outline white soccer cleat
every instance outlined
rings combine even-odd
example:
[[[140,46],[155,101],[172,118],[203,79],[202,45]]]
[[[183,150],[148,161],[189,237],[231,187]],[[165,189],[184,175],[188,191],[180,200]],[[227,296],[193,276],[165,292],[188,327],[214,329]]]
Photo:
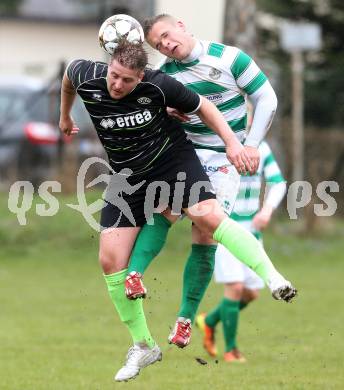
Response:
[[[117,381],[127,381],[136,377],[139,373],[141,369],[146,367],[149,365],[162,360],[162,353],[157,344],[152,348],[150,348],[144,344],[140,343],[135,343],[134,346],[129,348],[127,356],[125,365],[118,371],[114,379]]]
[[[293,298],[297,295],[297,288],[293,287],[291,283],[285,279],[280,275],[280,276],[274,279],[270,282],[269,281],[268,287],[270,288],[273,298],[277,300],[283,300],[287,302],[291,302]]]

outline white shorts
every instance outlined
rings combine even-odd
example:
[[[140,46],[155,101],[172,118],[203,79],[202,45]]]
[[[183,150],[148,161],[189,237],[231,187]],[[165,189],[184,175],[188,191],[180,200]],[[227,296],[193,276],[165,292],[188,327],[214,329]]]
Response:
[[[208,176],[214,188],[217,199],[225,211],[229,216],[232,210],[239,190],[240,180],[240,176],[234,166],[229,162],[225,153],[223,153],[205,149],[196,149],[197,156],[198,156],[204,169]]]
[[[218,244],[215,256],[215,264],[214,275],[216,283],[230,283],[239,282],[243,283],[246,288],[251,289],[260,289],[264,288],[264,283],[262,279],[254,272],[247,266],[241,262],[233,255],[222,245]]]

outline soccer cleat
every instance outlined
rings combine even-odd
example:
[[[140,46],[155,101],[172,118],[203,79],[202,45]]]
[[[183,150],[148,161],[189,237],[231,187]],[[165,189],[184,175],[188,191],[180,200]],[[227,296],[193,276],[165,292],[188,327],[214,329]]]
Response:
[[[136,377],[139,373],[141,369],[146,367],[149,365],[162,360],[162,353],[159,347],[156,345],[152,348],[148,348],[146,344],[136,343],[133,346],[129,348],[127,356],[125,365],[118,371],[114,379],[117,381],[127,381]]]
[[[224,355],[224,359],[226,362],[233,363],[245,363],[246,361],[246,359],[245,358],[237,348],[235,348],[230,351],[225,353]]]
[[[271,291],[273,298],[277,300],[283,300],[287,302],[291,302],[293,298],[297,295],[297,289],[293,287],[291,283],[283,278],[280,274],[279,276],[274,279],[271,280],[268,285]]]
[[[173,330],[170,334],[168,338],[168,342],[171,344],[174,344],[180,348],[184,348],[185,347],[189,344],[191,336],[191,320],[183,317],[178,317]]]
[[[290,302],[294,299],[293,298],[297,296],[297,289],[295,288],[289,283],[289,285],[287,285],[283,286],[272,292],[272,296],[277,300],[283,300],[289,303]]]
[[[209,327],[205,322],[206,313],[200,313],[196,318],[195,325],[202,331],[203,335],[203,346],[208,353],[209,355],[214,357],[217,356],[217,349],[215,343],[215,328]]]
[[[133,300],[137,299],[138,298],[145,298],[147,293],[147,290],[144,285],[142,281],[142,274],[138,272],[133,271],[126,277],[125,282],[125,292],[128,299]]]

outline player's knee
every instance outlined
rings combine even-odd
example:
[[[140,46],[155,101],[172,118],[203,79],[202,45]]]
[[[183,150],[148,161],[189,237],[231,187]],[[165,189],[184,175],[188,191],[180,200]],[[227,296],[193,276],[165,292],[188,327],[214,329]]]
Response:
[[[216,243],[213,239],[213,235],[208,232],[208,233],[205,232],[199,229],[199,227],[194,224],[193,223],[192,230],[192,240],[194,244],[196,244],[204,246],[204,247],[210,245],[216,245]]]
[[[116,256],[106,251],[101,250],[99,253],[99,262],[101,266],[104,273],[105,274],[110,274],[118,272],[122,270],[126,267],[118,261],[117,262]]]
[[[189,217],[203,234],[212,237],[214,232],[226,216],[220,206],[216,199],[208,199],[210,200],[203,201],[187,209],[187,214]]]
[[[181,216],[172,214],[172,210],[168,208],[169,209],[164,210],[161,214],[163,216],[172,224],[174,224],[180,217]]]
[[[249,303],[257,299],[259,299],[258,298],[260,294],[258,289],[246,289],[243,295],[244,295],[244,299],[245,303]]]
[[[243,297],[243,294],[244,288],[242,283],[238,282],[239,283],[234,283],[226,284],[225,287],[225,297],[226,297],[232,300],[236,300],[240,301]]]
[[[110,260],[108,256],[106,256],[104,252],[99,252],[99,257],[98,259],[104,273],[106,274],[110,273],[111,264]]]
[[[259,290],[251,290],[251,297],[250,301],[252,301],[258,299],[258,298],[260,294],[259,295]]]
[[[213,236],[215,231],[220,224],[222,222],[223,218],[216,214],[207,214],[203,216],[198,218],[197,222],[195,222],[202,233],[203,237],[207,237],[208,241],[212,239]]]

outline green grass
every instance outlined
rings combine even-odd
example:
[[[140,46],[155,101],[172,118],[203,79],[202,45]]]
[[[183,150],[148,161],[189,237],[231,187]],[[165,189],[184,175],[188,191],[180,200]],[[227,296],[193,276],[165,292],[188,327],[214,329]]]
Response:
[[[175,317],[179,305],[183,264],[189,247],[189,225],[186,220],[172,229],[167,246],[146,275],[145,282],[151,294],[144,304],[152,332],[163,350],[163,361],[142,371],[135,381],[123,384],[113,382],[113,374],[121,367],[131,339],[117,317],[108,296],[97,260],[98,236],[85,224],[79,213],[64,206],[74,199],[60,198],[60,212],[54,217],[37,217],[34,212],[28,213],[28,226],[19,227],[15,217],[7,211],[6,198],[2,195],[0,211],[0,389],[40,390],[55,389],[68,390],[103,390],[116,388],[157,390],[212,389],[342,389],[344,381],[343,292],[344,258],[343,221],[336,221],[332,231],[309,238],[294,234],[292,222],[284,222],[275,227],[274,232],[266,235],[266,247],[277,265],[299,288],[300,294],[296,302],[290,305],[272,300],[267,290],[263,290],[261,298],[242,313],[239,331],[239,345],[249,361],[246,365],[226,365],[222,360],[223,345],[221,328],[218,333],[220,355],[217,361],[208,357],[202,349],[200,335],[195,328],[191,345],[182,351],[168,345],[166,339]],[[221,286],[212,284],[202,305],[202,310],[209,310],[221,297]],[[194,357],[201,357],[209,363],[204,366],[198,364]]]

